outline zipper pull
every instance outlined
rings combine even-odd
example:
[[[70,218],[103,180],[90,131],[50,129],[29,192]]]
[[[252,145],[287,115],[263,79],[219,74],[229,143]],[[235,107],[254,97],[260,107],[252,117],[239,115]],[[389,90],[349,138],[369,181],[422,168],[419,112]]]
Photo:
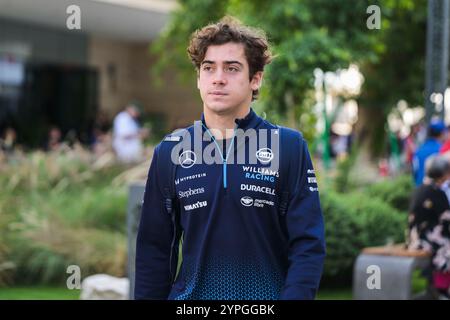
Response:
[[[227,160],[225,160],[227,159],[223,160],[223,184],[225,190],[227,187],[227,169],[226,171],[227,165]]]

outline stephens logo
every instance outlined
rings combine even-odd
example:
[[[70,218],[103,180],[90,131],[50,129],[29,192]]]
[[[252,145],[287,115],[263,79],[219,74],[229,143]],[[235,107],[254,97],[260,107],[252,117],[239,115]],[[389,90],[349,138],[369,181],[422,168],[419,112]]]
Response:
[[[192,167],[195,164],[196,160],[196,155],[193,151],[189,150],[185,151],[179,156],[179,162],[182,167],[187,169],[188,168]]]
[[[256,157],[261,163],[266,164],[270,162],[273,158],[274,156],[272,150],[269,148],[260,148],[256,153]]]
[[[203,188],[192,189],[190,188],[186,191],[179,191],[179,198],[188,198],[193,195],[201,194],[205,192],[204,188],[202,187]]]
[[[251,197],[245,196],[246,197],[242,197],[240,201],[241,201],[241,204],[248,207],[248,206],[252,206],[253,204],[253,199]]]

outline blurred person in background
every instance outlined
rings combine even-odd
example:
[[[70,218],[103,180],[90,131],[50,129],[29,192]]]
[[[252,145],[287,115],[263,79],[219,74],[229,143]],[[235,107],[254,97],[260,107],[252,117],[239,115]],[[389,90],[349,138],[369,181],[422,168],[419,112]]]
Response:
[[[439,151],[439,153],[443,154],[450,153],[450,139],[449,135],[447,135],[445,140]],[[447,127],[447,132],[449,132],[450,126]]]
[[[439,152],[440,155],[447,159],[447,160],[450,164],[450,139],[448,139],[448,135],[447,134],[447,139],[445,143],[442,146]],[[448,179],[448,180],[444,182],[441,188],[446,194],[449,202],[450,204],[450,179]],[[450,128],[450,126],[448,127],[447,128],[447,133]]]
[[[11,127],[7,127],[4,132],[4,134],[2,138],[0,138],[0,148],[6,155],[10,155],[14,152],[16,145],[17,135],[15,130]]]
[[[100,156],[112,150],[111,149],[111,139],[110,128],[107,122],[106,117],[103,113],[100,113],[97,118],[93,126],[91,137],[90,146],[91,149],[96,156]]]
[[[56,126],[52,126],[49,131],[48,133],[48,137],[44,148],[46,151],[58,151],[61,149],[62,143],[62,134],[60,129]]]
[[[411,126],[410,133],[405,139],[403,144],[403,148],[404,160],[407,167],[408,172],[411,172],[413,168],[413,158],[415,153],[417,149],[418,139],[418,135],[420,128],[420,124],[418,123]]]
[[[142,140],[148,136],[148,131],[141,128],[138,122],[138,119],[141,113],[140,109],[135,103],[131,103],[126,106],[125,110],[119,113],[115,118],[113,124],[113,148],[119,161],[125,163],[132,163],[141,161],[143,157],[143,145]]]
[[[423,184],[416,189],[412,197],[409,212],[408,224],[409,230],[408,249],[423,250],[430,252],[432,256],[432,266],[427,275],[431,281],[433,287],[443,298],[449,298],[450,276],[450,208],[448,200],[445,193],[441,189],[442,185],[450,178],[450,163],[446,158],[440,155],[431,155],[426,162],[426,176]]]
[[[420,186],[423,182],[425,170],[425,163],[428,157],[439,152],[446,135],[446,129],[445,124],[441,121],[434,121],[430,123],[428,128],[426,141],[420,146],[414,154],[413,161],[413,171],[414,179],[416,186]]]

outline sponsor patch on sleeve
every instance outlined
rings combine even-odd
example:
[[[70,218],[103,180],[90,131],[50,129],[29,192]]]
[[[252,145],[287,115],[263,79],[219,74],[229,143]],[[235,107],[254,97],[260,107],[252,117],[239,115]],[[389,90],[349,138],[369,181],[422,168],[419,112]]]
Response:
[[[308,169],[307,171],[307,175],[308,187],[311,192],[316,192],[318,191],[317,180],[315,176],[315,170],[313,169]]]

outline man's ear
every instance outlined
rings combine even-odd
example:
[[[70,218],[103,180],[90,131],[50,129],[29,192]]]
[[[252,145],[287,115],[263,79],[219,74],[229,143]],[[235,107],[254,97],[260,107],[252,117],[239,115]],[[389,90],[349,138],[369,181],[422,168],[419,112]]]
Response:
[[[251,80],[251,86],[252,90],[257,90],[261,87],[263,76],[263,72],[261,71],[257,71],[253,76]]]

